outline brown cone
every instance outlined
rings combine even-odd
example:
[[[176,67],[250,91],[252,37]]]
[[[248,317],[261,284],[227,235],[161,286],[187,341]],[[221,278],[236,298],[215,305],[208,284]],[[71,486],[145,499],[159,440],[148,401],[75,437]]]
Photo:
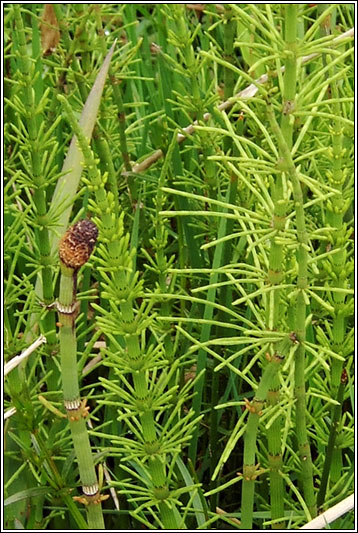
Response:
[[[83,219],[78,222],[69,228],[61,239],[59,245],[59,256],[61,261],[69,268],[77,269],[87,262],[94,248],[98,235],[98,230],[96,225],[90,219]]]

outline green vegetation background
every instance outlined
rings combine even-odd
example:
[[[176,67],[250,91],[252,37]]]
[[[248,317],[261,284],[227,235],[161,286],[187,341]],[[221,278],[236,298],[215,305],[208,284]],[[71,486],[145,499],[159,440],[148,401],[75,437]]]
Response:
[[[7,4],[4,9],[5,58],[4,103],[4,302],[5,361],[12,359],[43,334],[47,340],[5,378],[5,410],[17,410],[5,422],[5,528],[14,529],[103,529],[237,529],[296,528],[353,492],[353,238],[354,145],[353,140],[353,4],[53,4]],[[66,341],[56,309],[60,283],[58,241],[71,223],[90,217],[99,227],[98,244],[90,260],[77,274],[78,315]],[[81,485],[86,485],[72,426],[64,413],[63,402],[71,378],[91,410],[80,436],[91,441],[90,466],[106,498],[99,504],[81,495]],[[353,517],[347,514],[331,525],[336,529],[353,528]],[[66,367],[64,360],[73,349],[78,361]]]

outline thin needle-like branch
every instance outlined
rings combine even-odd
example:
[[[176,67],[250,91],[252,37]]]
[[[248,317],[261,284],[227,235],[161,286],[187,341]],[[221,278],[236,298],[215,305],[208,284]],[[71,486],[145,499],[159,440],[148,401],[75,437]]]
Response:
[[[258,86],[265,84],[269,78],[269,74],[264,74],[244,89],[219,105],[218,106],[218,111],[225,111],[231,108],[237,99],[246,99],[254,97],[258,90]],[[163,151],[159,149],[139,163],[135,164],[132,169],[132,173],[140,173],[146,170],[164,156]],[[185,140],[188,136],[195,132],[195,126],[199,125],[196,120],[194,123],[189,125],[181,130],[184,132],[177,135],[177,141],[179,144]],[[339,36],[333,39],[331,45],[339,45],[343,40],[353,38],[354,36],[354,28],[351,29]],[[301,64],[304,64],[317,57],[320,53],[316,52],[302,57]],[[211,113],[205,113],[202,118],[207,122],[211,117]],[[283,73],[285,69],[284,65],[281,69]],[[123,175],[128,174],[125,171]]]

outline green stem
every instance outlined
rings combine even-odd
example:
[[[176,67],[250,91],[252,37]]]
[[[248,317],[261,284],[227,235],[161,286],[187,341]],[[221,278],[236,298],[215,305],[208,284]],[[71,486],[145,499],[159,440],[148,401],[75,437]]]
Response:
[[[347,380],[347,374],[345,370],[343,370],[341,377],[340,385],[338,391],[337,400],[338,404],[334,406],[329,437],[325,455],[325,459],[319,491],[317,497],[317,507],[319,508],[323,505],[325,498],[329,475],[332,463],[335,441],[336,441],[337,431],[341,415],[342,405],[344,397],[344,392]]]
[[[64,45],[64,50],[66,50],[66,56],[64,60],[64,66],[63,71],[57,81],[58,89],[61,93],[64,92],[64,86],[66,83],[67,72],[70,66],[75,76],[77,86],[81,96],[82,101],[85,102],[89,93],[84,80],[84,75],[81,75],[82,71],[79,59],[76,55],[77,50],[80,46],[78,40],[85,28],[87,18],[82,17],[81,24],[77,26],[74,38],[71,37],[68,27],[68,22],[64,13],[63,12],[63,6],[60,4],[52,4],[59,24],[59,28],[61,32],[61,39],[63,39]]]
[[[118,331],[124,338],[128,360],[134,367],[143,357],[140,341],[141,335],[138,318],[134,311],[135,301],[138,295],[137,287],[132,285],[133,279],[132,267],[133,263],[133,255],[128,249],[128,239],[126,235],[123,236],[123,218],[114,212],[115,205],[112,193],[106,191],[104,181],[98,169],[88,142],[79,126],[67,101],[64,97],[58,96],[63,104],[71,126],[77,138],[89,171],[89,187],[95,189],[96,211],[101,216],[100,225],[102,238],[106,243],[107,268],[101,269],[111,274],[116,292],[117,309]],[[144,443],[155,443],[158,439],[154,417],[154,411],[147,406],[150,386],[148,372],[137,368],[131,373],[136,397],[139,405],[141,404],[140,415],[141,427]],[[167,485],[166,463],[165,457],[161,454],[146,462],[153,482],[154,487],[160,488]],[[161,515],[165,527],[169,529],[177,527],[177,509],[173,502],[169,513],[167,505],[164,501],[160,508],[165,513]],[[67,287],[67,300],[71,289]],[[64,276],[64,284],[68,284]]]
[[[345,247],[348,235],[344,221],[344,216],[350,204],[344,197],[344,186],[346,179],[346,169],[344,169],[345,151],[343,147],[344,134],[340,120],[334,119],[329,127],[331,135],[332,145],[329,151],[330,163],[330,170],[327,174],[329,184],[338,192],[327,201],[326,214],[326,224],[333,228],[331,242],[332,249],[340,251],[331,256],[329,263],[329,284],[334,287],[347,288],[349,277],[349,270],[351,266],[347,260],[347,252]],[[332,302],[334,309],[332,316],[332,327],[329,333],[332,351],[346,357],[344,346],[346,335],[346,325],[345,310],[347,306],[345,293],[332,292]],[[342,458],[340,449],[335,451],[336,460],[332,461],[332,452],[327,448],[325,459],[324,469],[319,496],[324,498],[324,490],[327,483],[326,472],[327,464],[331,464],[331,470],[330,475],[332,483],[338,482],[341,476],[341,470]],[[336,398],[341,388],[341,378],[344,362],[332,357],[331,362],[331,397]],[[331,108],[335,117],[342,117],[342,106],[339,102],[340,93],[338,81],[334,78],[330,84],[330,95],[332,99]],[[321,33],[325,34],[330,32],[334,28],[333,13],[322,22]],[[333,427],[333,420],[337,415],[338,406],[332,406],[332,429]],[[331,64],[332,58],[331,54],[325,54],[324,59],[327,64]],[[334,77],[336,67],[332,66],[329,70],[330,77]]]
[[[295,309],[295,332],[299,341],[299,345],[295,354],[295,371],[294,375],[295,381],[296,415],[296,433],[298,444],[304,494],[307,506],[313,518],[317,513],[313,484],[313,469],[310,448],[307,431],[306,420],[305,375],[305,350],[304,345],[306,329],[306,304],[308,296],[305,292],[308,285],[307,276],[308,246],[308,238],[306,230],[302,191],[299,178],[288,146],[274,115],[271,103],[268,100],[268,117],[274,134],[278,143],[283,165],[291,181],[295,206],[298,247],[297,252],[298,273],[297,286],[298,291]]]
[[[203,114],[203,105],[198,76],[198,71],[195,59],[195,54],[190,31],[187,24],[186,9],[185,5],[179,4],[172,4],[172,14],[176,25],[177,45],[181,48],[183,56],[185,71],[190,80],[191,88],[191,95],[193,102],[193,106],[197,115],[195,118],[200,119]]]
[[[68,267],[61,262],[61,275],[59,301],[59,320],[61,324],[59,336],[60,341],[61,368],[64,403],[67,411],[71,433],[78,465],[84,498],[87,502],[88,520],[88,527],[92,530],[105,528],[103,518],[100,499],[95,500],[98,495],[98,482],[88,433],[85,420],[86,412],[84,405],[80,400],[79,386],[77,368],[77,347],[75,319],[76,315],[76,302],[75,298],[76,284],[76,277],[74,269]]]
[[[282,417],[277,417],[270,427],[267,433],[268,443],[268,457],[270,481],[270,505],[271,519],[276,520],[284,516],[284,494],[283,479],[280,473],[282,466],[281,439],[282,421]],[[279,392],[280,382],[277,374],[272,380],[267,398],[267,405],[273,407],[279,403]],[[284,529],[284,522],[276,522],[270,526],[274,529]]]
[[[109,76],[112,84],[114,100],[116,104],[118,117],[119,139],[119,146],[121,151],[125,172],[130,173],[132,169],[131,165],[126,133],[126,118],[125,109],[120,86],[120,80],[116,79],[110,69]],[[128,185],[132,197],[132,201],[135,201],[137,197],[137,187],[135,177],[131,176],[128,176]]]
[[[24,27],[19,3],[13,5],[19,51],[18,61],[23,81],[23,103],[26,110],[25,120],[28,133],[29,148],[28,148],[31,164],[34,192],[33,197],[36,215],[35,233],[38,247],[41,270],[44,304],[49,305],[53,303],[54,299],[51,263],[51,251],[48,227],[50,221],[47,214],[46,189],[46,177],[43,170],[43,149],[39,135],[38,124],[42,122],[44,117],[37,111],[33,87],[33,71],[31,61],[28,54]],[[51,372],[49,388],[54,389],[57,385],[57,368],[52,358],[57,348],[56,330],[54,313],[49,312],[43,318],[42,325],[47,341],[47,351],[50,356],[48,367]]]
[[[200,340],[203,344],[209,340],[211,331],[211,326],[210,322],[213,318],[214,308],[210,303],[215,302],[217,291],[216,287],[214,286],[209,288],[207,295],[207,300],[208,304],[204,307],[203,317],[206,322],[203,325]],[[212,265],[214,273],[210,274],[210,282],[214,285],[218,282],[219,276],[217,270],[224,264],[222,256],[224,247],[224,243],[220,243],[215,249]],[[195,395],[193,399],[193,409],[197,416],[201,413],[204,384],[204,376],[195,383],[194,387]],[[199,434],[198,426],[193,433],[189,448],[189,457],[193,464],[196,464],[197,451]],[[196,374],[199,374],[202,370],[206,368],[207,360],[207,352],[202,347],[198,351]],[[223,217],[220,221],[218,231],[218,240],[227,234],[227,221]],[[225,200],[228,201],[231,191],[230,187],[227,192]]]
[[[283,262],[283,246],[277,242],[277,240],[285,227],[286,203],[284,199],[282,183],[282,176],[278,176],[273,192],[274,202],[273,227],[276,229],[276,233],[271,240],[269,260],[269,269],[267,279],[274,289],[270,294],[267,307],[267,324],[269,329],[274,330],[278,330],[282,320],[281,311],[281,290],[275,287],[282,282],[284,275],[282,268]],[[284,516],[284,497],[283,480],[279,473],[279,469],[282,463],[281,446],[281,428],[282,422],[281,417],[277,417],[270,427],[267,432],[270,475],[271,518],[274,520]],[[279,388],[280,384],[278,376],[275,376],[271,383],[267,400],[269,405],[273,407],[279,403]],[[283,523],[277,523],[271,527],[279,529],[283,527]]]
[[[237,28],[237,22],[233,16],[233,9],[225,3],[224,20],[224,59],[230,64],[235,64],[234,49],[234,41]],[[234,93],[235,79],[235,75],[232,69],[225,67],[224,70],[224,100],[228,100]],[[233,145],[232,139],[228,136],[224,140],[224,151],[227,152]]]
[[[253,515],[255,484],[255,478],[263,472],[256,463],[256,441],[260,415],[266,401],[269,390],[283,360],[287,356],[293,341],[291,337],[287,335],[279,342],[276,350],[270,361],[266,366],[257,389],[253,400],[246,405],[250,412],[245,430],[244,441],[244,455],[243,478],[241,506],[241,529],[250,530],[253,524]]]
[[[124,168],[127,173],[131,173],[132,168],[130,162],[130,157],[127,140],[126,131],[126,116],[124,104],[122,96],[123,89],[121,86],[121,80],[115,76],[111,65],[109,68],[109,78],[112,85],[114,101],[116,105],[117,109],[119,136],[119,145],[122,157]],[[102,48],[103,55],[106,56],[106,40],[101,18],[100,10],[95,9],[94,13],[97,23],[98,31],[101,38],[100,40]],[[127,176],[129,190],[131,195],[132,202],[137,199],[137,187],[133,177],[129,175]],[[108,160],[108,164],[111,164],[111,158],[105,159]],[[107,147],[108,150],[108,143],[106,143]]]
[[[287,202],[284,191],[282,174],[278,174],[273,189],[274,210],[273,221],[273,226],[276,230],[276,234],[272,237],[270,249],[268,280],[275,288],[270,295],[267,320],[268,328],[274,330],[278,330],[282,319],[281,290],[275,287],[281,283],[284,277],[284,273],[282,269],[284,253],[284,246],[276,241],[285,230]],[[283,113],[281,117],[281,131],[288,147],[292,147],[293,122],[290,110],[294,109],[296,88],[296,68],[297,5],[287,4],[285,8],[285,36],[286,50],[285,71],[283,81]],[[284,492],[283,479],[279,472],[282,465],[281,440],[282,418],[278,416],[267,431],[270,475],[270,489],[271,519],[275,521],[272,529],[280,529],[284,527],[284,522],[276,522],[284,516]],[[279,403],[279,390],[280,382],[277,374],[272,381],[268,397],[268,404],[273,407]]]
[[[156,265],[158,276],[158,282],[161,293],[166,293],[168,290],[167,282],[168,276],[168,270],[170,263],[165,253],[165,249],[168,243],[168,232],[165,225],[165,220],[160,215],[160,211],[164,209],[164,204],[165,198],[162,189],[169,181],[168,179],[169,169],[177,143],[176,141],[177,133],[175,130],[170,144],[168,148],[158,182],[158,189],[156,198],[155,215],[154,224],[155,222],[155,239],[153,239],[153,246],[155,253]],[[172,330],[172,326],[168,323],[167,332],[164,341],[166,356],[169,362],[173,363],[173,343],[171,335]],[[172,308],[171,303],[167,300],[163,300],[160,305],[162,316],[171,316],[172,312]],[[173,380],[175,379],[173,375]]]
[[[119,211],[119,201],[118,186],[116,176],[116,171],[114,167],[111,152],[107,140],[103,136],[100,131],[97,125],[95,125],[93,133],[93,138],[95,145],[96,151],[103,166],[103,173],[108,172],[108,183],[109,189],[113,195],[115,212],[118,213]]]
[[[210,447],[211,451],[210,460],[210,477],[212,477],[219,459],[220,451],[218,444],[218,433],[219,411],[214,407],[218,404],[219,398],[219,372],[212,372],[211,401],[210,434]],[[219,293],[219,303],[224,307],[231,308],[232,298],[232,290],[230,286],[223,285]],[[231,204],[235,204],[237,195],[237,177],[233,174],[230,178],[227,194],[225,199]],[[232,255],[232,240],[222,243],[221,265],[229,265]],[[220,223],[218,238],[221,235],[230,235],[234,227],[234,220],[224,219]],[[218,338],[231,335],[231,331],[227,328],[219,326],[216,329],[216,337]],[[210,499],[212,512],[216,512],[216,508],[218,505],[218,493],[214,493]],[[217,316],[219,322],[225,323],[227,318],[226,313],[220,309]],[[210,490],[214,489],[219,483],[219,477],[210,482]],[[217,279],[219,281],[224,278],[218,275]]]
[[[283,112],[281,118],[281,127],[282,133],[288,145],[290,149],[292,145],[293,118],[291,112],[293,111],[295,104],[296,82],[297,60],[297,43],[296,39],[297,33],[297,14],[298,6],[294,3],[285,5],[285,32],[286,54],[284,82],[283,99]]]

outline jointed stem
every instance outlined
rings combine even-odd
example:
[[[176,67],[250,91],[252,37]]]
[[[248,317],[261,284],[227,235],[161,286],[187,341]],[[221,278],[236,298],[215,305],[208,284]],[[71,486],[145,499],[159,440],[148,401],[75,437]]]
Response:
[[[317,507],[319,508],[323,505],[325,497],[329,476],[337,433],[337,428],[341,416],[342,406],[347,379],[347,374],[345,370],[342,371],[341,382],[338,391],[337,400],[338,404],[334,405],[330,431],[328,442],[325,455],[325,459],[319,491],[317,497]]]
[[[304,345],[305,337],[306,305],[307,295],[303,294],[307,286],[307,262],[308,258],[307,247],[308,240],[306,228],[301,186],[291,154],[280,128],[275,118],[271,103],[268,101],[268,116],[273,132],[276,137],[281,155],[286,166],[286,170],[292,184],[296,215],[296,220],[298,244],[297,256],[298,270],[297,286],[298,290],[295,313],[295,330],[299,343],[295,356],[295,386],[296,408],[296,424],[299,455],[301,461],[302,477],[305,500],[312,517],[316,516],[317,512],[313,484],[313,475],[312,462],[306,424],[305,374],[305,350]]]
[[[33,197],[37,215],[35,222],[35,232],[39,254],[39,261],[42,267],[41,271],[43,299],[45,305],[51,305],[54,300],[51,261],[51,250],[48,226],[49,222],[47,213],[46,190],[46,178],[43,167],[43,149],[39,135],[38,126],[41,116],[36,108],[35,95],[33,88],[33,73],[31,61],[28,55],[27,46],[23,22],[19,3],[13,5],[19,49],[18,62],[22,76],[23,94],[23,102],[26,113],[24,117],[28,133],[29,151],[32,173],[32,178],[34,190]],[[47,340],[47,347],[51,357],[57,348],[55,320],[54,313],[48,312],[42,320],[43,331]],[[56,388],[58,375],[57,368],[50,356],[48,367],[52,372],[49,378],[49,388]]]
[[[87,413],[85,402],[81,402],[80,395],[77,368],[77,346],[75,321],[77,312],[76,301],[76,273],[80,264],[86,262],[93,248],[97,233],[94,224],[89,221],[80,221],[66,233],[60,245],[61,272],[60,291],[58,303],[59,319],[61,325],[59,335],[60,341],[61,368],[64,403],[67,413],[78,465],[84,498],[78,498],[81,502],[86,504],[88,512],[88,523],[89,529],[104,529],[104,524],[101,506],[101,499],[93,457],[85,420]],[[83,243],[88,245],[88,254],[83,254]],[[82,238],[80,253],[76,248]]]
[[[128,249],[128,235],[123,235],[123,218],[117,213],[113,212],[115,203],[111,192],[106,192],[103,179],[97,169],[95,161],[87,140],[84,136],[74,117],[71,109],[64,98],[60,98],[64,105],[70,122],[77,137],[87,165],[89,169],[91,185],[95,186],[95,192],[96,206],[101,215],[100,221],[102,233],[107,242],[105,247],[108,267],[107,271],[111,273],[111,279],[116,292],[119,303],[115,320],[118,333],[122,335],[125,342],[128,362],[134,366],[146,356],[142,352],[140,343],[141,333],[137,315],[134,310],[134,303],[137,296],[139,285],[133,288],[133,275],[132,271],[133,255]],[[159,488],[168,485],[166,462],[166,456],[159,452],[146,462],[154,487]],[[142,438],[145,443],[155,443],[159,438],[155,426],[154,411],[149,407],[144,406],[140,416]],[[136,368],[132,373],[135,396],[139,403],[143,400],[148,401],[150,384],[147,371]],[[167,529],[177,529],[178,525],[177,519],[178,515],[175,503],[171,502],[169,508],[167,502],[163,501],[159,506],[163,523]]]
[[[244,458],[243,481],[241,507],[241,529],[247,530],[252,529],[255,481],[256,477],[262,472],[256,464],[256,443],[259,418],[267,398],[268,392],[283,360],[288,354],[293,342],[289,335],[279,342],[275,353],[266,367],[261,378],[259,386],[256,391],[254,400],[246,405],[250,412],[245,432],[244,443]]]
[[[292,147],[292,133],[293,129],[291,117],[289,110],[294,109],[295,103],[297,68],[296,48],[297,44],[297,5],[288,3],[285,7],[285,32],[286,54],[285,69],[283,81],[283,112],[281,118],[281,130],[288,147]],[[270,487],[271,519],[276,520],[284,516],[284,494],[283,479],[279,471],[282,463],[281,440],[281,432],[282,420],[278,416],[267,431],[270,473]],[[285,228],[287,199],[284,192],[282,173],[278,173],[273,188],[274,213],[272,226],[278,231],[271,240],[269,263],[269,272],[268,279],[273,286],[281,283],[284,277],[283,266],[284,247],[276,240]],[[268,308],[268,328],[275,330],[279,329],[281,318],[281,291],[277,286],[270,296]],[[268,405],[275,406],[279,401],[279,390],[280,382],[277,374],[272,381],[268,397]],[[283,526],[283,522],[277,522],[272,527],[280,530]]]
[[[329,283],[335,287],[347,288],[350,267],[345,246],[347,240],[346,225],[344,221],[345,214],[350,204],[349,199],[344,199],[346,175],[345,160],[345,149],[343,148],[344,134],[342,126],[338,119],[342,114],[342,106],[339,102],[340,94],[340,85],[334,77],[335,67],[331,66],[329,72],[332,79],[330,86],[330,94],[332,99],[331,108],[335,116],[330,128],[332,146],[330,151],[331,169],[327,174],[328,180],[337,192],[327,203],[325,216],[326,224],[336,230],[331,232],[332,238],[331,245],[333,249],[340,250],[330,258],[330,266]],[[341,406],[334,405],[332,409],[330,435],[325,457],[323,473],[318,498],[318,506],[323,503],[328,482],[328,473],[330,469],[332,485],[340,480],[342,469],[342,449],[334,449],[334,443],[341,413]],[[330,333],[331,349],[336,353],[346,356],[348,351],[344,349],[345,340],[347,335],[346,316],[345,309],[347,309],[346,294],[338,292],[333,292],[332,299],[334,310],[332,314],[332,328]],[[331,397],[342,403],[345,384],[342,380],[342,372],[345,362],[332,357],[331,362]],[[329,16],[322,24],[321,33],[325,34],[333,23]],[[327,64],[331,64],[332,56],[328,54],[324,58]]]

